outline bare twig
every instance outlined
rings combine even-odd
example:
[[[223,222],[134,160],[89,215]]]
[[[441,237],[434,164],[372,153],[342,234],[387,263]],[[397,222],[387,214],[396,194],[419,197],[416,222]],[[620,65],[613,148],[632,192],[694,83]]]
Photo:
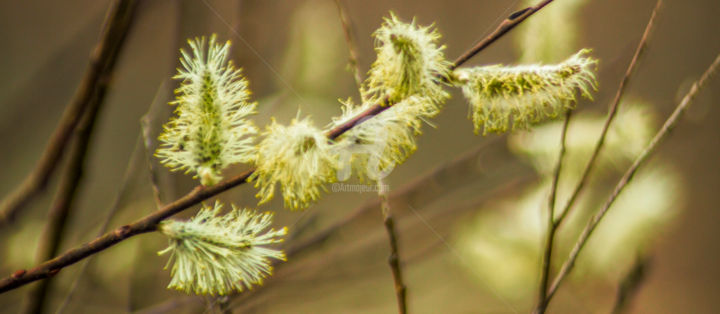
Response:
[[[111,72],[106,70],[99,75],[95,84],[95,88],[92,92],[92,98],[88,101],[84,116],[76,127],[74,134],[75,142],[69,157],[69,162],[65,175],[61,182],[56,199],[49,212],[48,222],[44,231],[44,237],[39,247],[39,252],[38,256],[40,261],[45,261],[57,255],[60,245],[65,237],[67,225],[85,170],[85,164],[92,134],[108,88],[111,80]],[[122,3],[118,3],[115,14],[109,22],[108,32],[118,32],[114,35],[121,37],[117,46],[122,45],[130,27],[135,3],[127,3],[125,8]],[[43,313],[46,305],[46,300],[51,288],[52,280],[45,280],[30,292],[26,312],[31,313]],[[113,57],[104,66],[108,68],[113,68],[117,58]],[[119,50],[115,52],[116,57]]]
[[[540,10],[553,1],[554,0],[544,0],[536,5],[522,9],[511,14],[508,18],[501,22],[499,26],[488,36],[477,43],[469,50],[455,60],[451,69],[454,69],[465,63],[475,55],[489,46],[508,32],[524,21],[526,19]]]
[[[397,231],[395,227],[395,222],[391,213],[391,209],[389,199],[389,188],[383,179],[378,179],[377,184],[379,189],[378,194],[380,198],[383,217],[383,222],[386,229],[391,251],[388,260],[392,273],[398,306],[398,313],[403,314],[407,313],[407,306],[406,295],[407,289],[404,283],[402,273],[402,269],[399,262],[400,258],[398,246]],[[335,0],[343,29],[349,52],[349,67],[353,74],[357,88],[360,90],[362,86],[362,79],[358,69],[356,47],[353,40],[351,28],[347,17],[339,0]]]
[[[477,158],[487,149],[488,145],[497,141],[497,137],[478,146],[470,151],[450,161],[431,170],[426,174],[405,185],[399,189],[390,194],[390,201],[398,199],[406,199],[419,191],[423,190],[423,194],[431,198],[441,193],[433,193],[427,185],[437,185],[438,178],[449,177],[452,173],[461,172],[466,173],[471,166],[477,163]],[[311,237],[304,241],[296,243],[285,250],[288,259],[299,254],[322,244],[332,237],[336,232],[349,224],[357,218],[366,213],[381,206],[381,202],[378,198],[354,209],[340,219]]]
[[[63,268],[73,264],[91,255],[101,251],[135,235],[154,231],[158,223],[167,218],[207,199],[242,184],[246,183],[249,176],[253,173],[254,169],[250,169],[234,177],[209,187],[197,186],[192,191],[171,203],[167,204],[160,209],[132,223],[120,227],[76,248],[72,249],[53,259],[45,262],[29,270],[17,270],[11,275],[0,280],[0,293],[8,291],[37,280],[44,279],[56,274]],[[386,110],[389,106],[376,105],[343,124],[331,130],[327,134],[328,138],[332,139],[336,138],[364,120]],[[539,5],[529,8],[519,17],[513,14],[510,19],[503,22],[503,24],[517,25],[531,14],[553,0],[547,0]],[[508,32],[512,28],[500,27],[487,37],[493,42]],[[475,55],[490,44],[474,47],[471,55]],[[469,57],[458,61],[453,68],[458,66],[469,60]]]
[[[141,164],[140,161],[139,153],[142,148],[142,137],[138,136],[137,142],[128,162],[120,187],[111,206],[111,208],[107,215],[98,232],[97,236],[100,236],[105,233],[112,219],[121,207],[122,202],[126,199],[128,190],[132,176],[138,172],[138,165]],[[56,312],[56,314],[62,314],[70,302],[79,284],[80,280],[84,275],[92,260],[91,257],[85,260],[72,284],[68,293]]]
[[[556,228],[562,223],[567,215],[571,210],[577,198],[587,182],[590,174],[602,149],[611,124],[613,122],[618,110],[619,105],[627,85],[633,73],[638,61],[645,49],[651,32],[654,27],[656,17],[662,5],[662,0],[658,0],[631,61],[619,86],[613,101],[610,106],[609,111],[600,136],[592,154],[582,173],[581,178],[572,193],[563,209],[554,223]]]
[[[28,175],[18,187],[7,195],[0,203],[0,227],[12,222],[16,216],[32,198],[45,189],[61,158],[75,128],[93,101],[101,103],[103,99],[96,99],[97,90],[112,73],[125,37],[129,30],[136,1],[132,0],[120,0],[116,2],[112,15],[107,21],[105,30],[99,42],[91,54],[89,66],[81,83],[72,100],[65,110],[60,121],[34,170]]]
[[[546,308],[546,294],[550,276],[552,261],[552,254],[557,227],[554,223],[555,207],[559,179],[562,171],[562,166],[566,151],[566,140],[568,127],[572,116],[572,110],[567,111],[561,134],[561,143],[559,155],[552,182],[550,194],[548,202],[548,216],[546,226],[546,238],[544,251],[542,260],[541,277],[540,284],[538,290],[538,302],[534,312],[537,313],[544,313]]]
[[[147,111],[140,120],[143,142],[145,150],[145,154],[151,186],[153,191],[153,196],[158,209],[163,207],[163,203],[159,186],[159,179],[153,158],[153,147],[154,149],[153,137],[151,133],[151,125],[154,120],[155,114],[154,108],[156,103],[158,103],[160,94],[165,88],[167,81],[163,81],[158,90],[152,102]]]
[[[361,87],[362,81],[361,75],[359,69],[357,49],[354,39],[349,17],[347,15],[340,1],[342,0],[334,0],[336,5],[343,29],[343,31],[348,48],[349,52],[349,62],[348,66],[353,75],[356,85],[359,89]]]
[[[450,190],[455,188],[445,183],[452,181],[456,185],[466,185],[456,176],[460,175],[476,181],[478,176],[468,174],[468,169],[472,169],[480,163],[478,159],[487,152],[490,144],[499,142],[499,137],[488,140],[469,151],[442,165],[437,166],[418,178],[389,194],[390,203],[408,204],[424,204],[433,202]],[[255,300],[259,294],[273,286],[276,281],[281,280],[283,272],[287,274],[295,273],[297,269],[304,269],[304,264],[293,264],[292,261],[297,261],[300,254],[307,254],[327,243],[334,236],[358,220],[361,216],[381,207],[381,201],[378,197],[352,210],[335,222],[303,241],[294,243],[285,250],[288,262],[275,264],[276,275],[268,278],[264,284],[254,289],[242,292],[234,302],[243,305],[239,308],[232,307],[238,312],[247,312],[252,305],[246,301],[251,299]],[[482,191],[478,198],[452,207],[443,209],[443,215],[450,215],[462,209],[475,208],[487,200],[489,196],[509,190],[529,181],[532,176],[525,176],[508,182],[504,181],[498,184],[489,184],[493,187],[487,191]],[[481,171],[480,175],[488,179],[499,177],[505,180],[509,169],[517,169],[518,164],[510,158],[502,157],[495,160],[501,163],[490,166],[494,174],[485,173]],[[170,300],[162,304],[175,304],[178,300]],[[415,210],[410,209],[416,214]],[[495,156],[498,154],[489,154]]]
[[[578,257],[591,235],[620,194],[632,179],[634,175],[639,168],[655,150],[677,124],[681,116],[687,109],[700,90],[720,65],[720,53],[705,72],[698,81],[693,84],[690,90],[683,98],[669,118],[665,122],[663,126],[653,138],[624,174],[617,184],[612,193],[604,205],[592,218],[583,230],[572,250],[567,260],[563,265],[547,294],[547,301],[549,302],[563,281],[573,268]]]
[[[456,59],[449,69],[453,70],[462,65],[478,53],[485,49],[507,33],[526,19],[553,1],[554,0],[545,0],[536,5],[523,9],[512,14],[506,19],[490,34]],[[387,98],[381,103],[369,108],[355,117],[329,131],[327,135],[330,139],[334,139],[353,127],[357,124],[361,123],[369,117],[375,116],[390,107],[387,103]],[[438,77],[439,80],[447,80],[443,77]]]
[[[85,114],[84,118],[76,128],[75,140],[70,157],[70,162],[60,185],[56,199],[49,212],[48,222],[43,233],[43,238],[39,246],[38,261],[44,261],[53,257],[57,254],[66,231],[67,222],[74,204],[83,176],[89,144],[100,107],[99,101],[94,103]],[[45,280],[30,292],[26,313],[43,313],[47,295],[51,287],[52,280]],[[103,96],[97,95],[96,99]]]
[[[381,208],[383,216],[383,222],[387,233],[391,251],[388,260],[389,265],[391,269],[394,282],[395,291],[398,304],[398,313],[403,314],[407,313],[407,304],[406,297],[407,289],[404,283],[402,273],[402,269],[400,265],[400,258],[398,246],[398,239],[397,232],[391,210],[389,199],[389,187],[383,179],[381,179],[377,182],[379,190],[378,194],[381,201]]]

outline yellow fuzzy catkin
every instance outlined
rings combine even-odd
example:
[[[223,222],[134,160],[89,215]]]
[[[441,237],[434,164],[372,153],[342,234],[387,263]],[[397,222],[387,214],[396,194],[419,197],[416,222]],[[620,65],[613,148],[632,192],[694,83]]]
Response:
[[[227,58],[229,51],[230,43],[219,44],[214,34],[210,39],[206,50],[204,37],[189,41],[191,54],[181,49],[181,65],[175,79],[182,81],[181,85],[175,92],[178,96],[172,104],[177,105],[175,110],[176,116],[164,126],[164,131],[159,137],[161,145],[156,154],[165,165],[175,170],[183,170],[187,173],[194,173],[203,185],[212,185],[221,179],[221,171],[230,164],[250,162],[254,156],[253,141],[257,129],[248,117],[256,112],[256,103],[249,102],[250,92],[247,87],[248,82]]]
[[[439,46],[436,42],[441,36],[432,26],[421,27],[417,25],[414,19],[411,23],[403,23],[392,11],[390,16],[374,34],[376,45],[377,58],[369,70],[363,93],[365,101],[379,103],[386,99],[392,104],[414,95],[428,98],[436,102],[444,102],[449,96],[438,80],[436,76],[444,77],[448,75],[451,63],[445,59],[443,52],[445,46]]]
[[[509,127],[524,129],[547,118],[553,118],[574,106],[578,94],[591,98],[591,91],[596,88],[595,71],[597,60],[586,56],[590,50],[582,50],[560,64],[554,65],[526,65],[510,67],[498,65],[459,69],[454,72],[456,83],[462,86],[463,93],[471,105],[471,116],[477,133],[482,129],[484,135],[490,132],[502,133],[507,131]]]
[[[289,126],[278,124],[274,119],[264,133],[264,138],[257,146],[256,170],[250,178],[260,190],[257,194],[261,204],[267,202],[274,196],[276,184],[280,184],[284,201],[286,207],[294,210],[307,208],[311,204],[319,199],[321,191],[325,189],[324,184],[335,180],[335,175],[337,167],[337,154],[331,147],[328,140],[323,132],[314,126],[308,117],[302,120],[293,119]]]
[[[194,217],[187,221],[166,220],[159,225],[158,230],[169,238],[169,247],[157,254],[172,253],[168,264],[173,263],[171,271],[172,279],[168,287],[188,293],[216,295],[225,295],[233,291],[241,291],[246,288],[261,284],[264,278],[272,273],[271,259],[285,260],[285,255],[282,251],[263,247],[267,245],[282,242],[282,238],[287,232],[287,228],[266,230],[272,223],[273,213],[260,213],[247,209],[240,210],[235,207],[227,214],[220,216],[222,205],[217,201],[213,207],[204,206]]]
[[[357,125],[338,138],[335,145],[341,157],[342,168],[347,169],[351,165],[361,179],[365,177],[375,180],[379,179],[387,175],[395,166],[404,162],[417,149],[415,137],[420,134],[423,122],[439,113],[440,107],[428,97],[410,96],[389,108]],[[370,105],[355,106],[349,100],[343,103],[343,115],[334,119],[330,127],[340,125],[357,114],[367,109]],[[338,179],[346,179],[349,173],[345,173]]]

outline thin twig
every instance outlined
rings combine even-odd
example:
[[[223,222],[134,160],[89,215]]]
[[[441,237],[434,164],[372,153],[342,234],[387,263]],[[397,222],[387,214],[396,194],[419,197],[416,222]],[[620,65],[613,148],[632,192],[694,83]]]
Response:
[[[234,177],[209,187],[197,186],[192,191],[171,203],[167,204],[160,209],[132,223],[120,227],[76,248],[72,249],[53,259],[36,266],[29,270],[17,270],[11,275],[0,280],[0,294],[37,280],[44,279],[56,274],[60,269],[73,264],[87,257],[110,247],[126,239],[139,234],[155,231],[159,222],[207,199],[242,184],[246,183],[249,176],[253,173],[254,169],[250,169]],[[330,139],[336,138],[364,120],[388,108],[388,106],[376,105],[345,123],[329,131],[327,135]],[[552,0],[545,0],[543,5],[529,8],[519,17],[512,15],[510,19],[502,23],[516,25],[528,17],[530,11],[534,13]],[[507,33],[509,29],[501,27],[488,36],[492,42]],[[488,46],[489,44],[473,47],[472,55],[476,54]],[[453,69],[465,62],[470,58],[464,58],[453,65]]]
[[[389,188],[383,179],[379,179],[377,182],[379,190],[378,193],[381,203],[381,208],[383,215],[383,222],[386,229],[391,251],[388,261],[393,277],[399,313],[403,314],[407,313],[407,303],[406,298],[407,288],[403,281],[402,270],[399,262],[400,258],[398,246],[397,231],[395,227],[395,222],[391,213],[391,209],[389,201]],[[348,19],[339,0],[335,0],[343,29],[349,52],[349,67],[353,74],[357,88],[360,90],[362,86],[362,80],[358,68],[357,56],[356,49]]]
[[[140,162],[139,152],[142,146],[142,137],[138,135],[138,139],[128,162],[119,188],[116,194],[110,210],[98,231],[97,237],[105,233],[111,221],[115,216],[121,207],[122,202],[126,199],[128,190],[129,184],[133,175],[138,172],[138,166]],[[90,264],[92,257],[88,257],[84,262],[77,274],[75,279],[71,285],[70,289],[60,306],[56,311],[56,314],[62,314],[69,303],[70,303],[79,285],[80,280],[84,275]]]
[[[687,109],[700,90],[720,65],[720,53],[704,73],[699,80],[695,82],[671,115],[666,121],[662,127],[628,169],[619,181],[608,199],[604,205],[592,218],[586,226],[575,244],[567,260],[563,265],[547,294],[547,302],[549,302],[563,281],[573,268],[578,257],[591,235],[620,194],[632,179],[638,169],[649,157],[677,124],[681,116]]]
[[[536,5],[526,8],[512,14],[506,19],[491,33],[456,59],[450,67],[451,71],[462,65],[478,53],[485,49],[529,17],[553,1],[554,0],[545,0]],[[327,137],[331,139],[335,139],[357,124],[361,123],[369,118],[378,114],[389,108],[388,100],[384,99],[381,103],[374,105],[358,115],[342,124],[335,127],[327,133]],[[448,80],[444,77],[438,75],[437,79],[442,80]]]
[[[353,75],[357,88],[360,89],[362,82],[361,73],[360,75],[358,60],[357,47],[355,43],[349,17],[347,15],[340,1],[342,0],[333,0],[335,2],[343,29],[343,31],[348,48],[349,52],[349,62],[348,66]]]
[[[652,12],[651,16],[631,61],[619,86],[613,101],[610,106],[609,111],[600,136],[592,154],[582,173],[581,178],[572,193],[563,209],[554,223],[556,228],[564,221],[588,180],[589,176],[593,169],[597,159],[602,149],[611,124],[616,116],[620,102],[624,94],[627,85],[641,56],[645,49],[651,32],[654,27],[656,17],[662,5],[662,0],[658,0]]]
[[[55,200],[49,212],[47,222],[39,248],[38,255],[38,261],[45,261],[55,256],[58,252],[67,229],[67,224],[83,177],[89,144],[101,105],[98,101],[93,103],[78,126],[75,133],[75,142],[72,146],[72,150],[69,157],[70,162],[62,180]],[[47,296],[51,288],[52,279],[41,282],[30,292],[27,307],[25,313],[43,313]],[[103,96],[97,95],[96,99]]]
[[[398,307],[398,313],[403,314],[407,313],[407,304],[406,297],[407,289],[403,280],[402,271],[400,264],[400,258],[398,246],[398,239],[397,232],[391,210],[389,199],[389,187],[383,179],[379,179],[377,182],[379,191],[378,192],[381,202],[381,209],[383,216],[383,223],[387,233],[391,251],[388,260],[389,265],[391,269],[393,278]]]
[[[499,136],[488,140],[469,151],[444,164],[438,166],[416,179],[391,192],[389,196],[390,203],[409,204],[413,203],[420,204],[432,203],[447,191],[454,188],[446,183],[451,181],[457,185],[465,185],[462,180],[458,181],[457,175],[477,180],[476,176],[468,175],[468,169],[472,169],[477,166],[482,155],[488,153],[489,145],[499,142]],[[316,233],[308,239],[294,243],[285,250],[288,262],[274,264],[275,276],[267,278],[263,285],[239,294],[234,303],[244,304],[241,308],[232,308],[238,312],[243,313],[248,311],[249,303],[245,300],[255,299],[257,295],[270,288],[276,282],[282,278],[282,272],[288,273],[295,273],[295,269],[304,269],[304,264],[293,264],[292,261],[299,261],[299,254],[307,254],[327,243],[334,236],[358,220],[361,216],[379,208],[381,205],[379,197],[372,200],[352,210],[338,220]],[[482,191],[478,198],[443,210],[445,214],[450,215],[459,210],[470,208],[478,208],[480,204],[488,199],[489,195],[494,195],[518,186],[530,180],[532,176],[525,177],[497,184],[491,184],[492,188],[487,191]],[[490,167],[494,171],[492,176],[481,171],[480,175],[490,179],[497,177],[503,179],[514,176],[507,176],[508,169],[517,169],[518,164],[511,158],[502,157],[497,159],[501,164]],[[178,302],[173,299],[163,303],[172,304]]]
[[[566,152],[567,142],[566,140],[568,127],[572,116],[572,110],[568,110],[563,125],[561,135],[561,144],[557,163],[555,169],[548,201],[548,214],[546,226],[546,238],[544,251],[542,260],[541,277],[540,284],[538,290],[538,303],[533,313],[544,313],[547,305],[545,301],[547,289],[549,283],[552,261],[552,255],[557,228],[554,223],[555,207],[558,185],[564,159]]]
[[[17,188],[8,194],[0,203],[0,228],[12,222],[20,211],[31,201],[33,197],[44,191],[51,176],[54,172],[72,135],[74,130],[93,100],[104,79],[112,74],[125,37],[129,30],[136,1],[132,0],[120,0],[114,5],[114,9],[106,24],[106,28],[103,35],[91,54],[89,66],[81,83],[72,100],[66,108],[39,161],[34,169]],[[99,98],[96,102],[103,102]]]
[[[156,103],[158,103],[160,94],[165,88],[167,81],[163,81],[163,82],[158,89],[147,111],[140,120],[143,142],[145,150],[145,157],[148,169],[149,176],[155,202],[158,209],[163,207],[163,203],[159,186],[159,180],[153,157],[153,150],[154,146],[153,137],[151,133],[151,125],[154,120],[155,114],[154,108]]]
[[[460,172],[464,173],[476,163],[479,156],[492,143],[497,142],[497,137],[480,145],[466,153],[444,164],[438,166],[431,170],[427,173],[391,193],[390,196],[390,201],[398,199],[407,199],[422,189],[424,195],[431,198],[440,193],[433,193],[428,187],[429,183],[437,185],[437,178],[445,178],[454,173]],[[340,219],[335,222],[306,240],[296,243],[285,250],[288,259],[322,244],[332,237],[335,233],[352,222],[362,215],[381,206],[379,199],[375,199],[354,209]]]
[[[91,138],[111,80],[110,72],[104,70],[97,79],[91,100],[88,103],[83,117],[75,129],[74,134],[75,142],[72,147],[66,172],[59,186],[56,199],[49,212],[47,224],[43,233],[44,237],[39,246],[39,261],[44,261],[56,256],[67,231],[67,223],[70,217],[82,181],[84,176],[86,160]],[[42,282],[29,293],[26,313],[43,313],[47,303],[47,299],[52,287],[53,280],[51,278]],[[118,25],[111,25],[107,32],[117,31],[120,38],[118,45],[122,45],[129,30],[134,9],[134,3],[129,3],[124,9],[122,3],[118,3],[117,12],[113,20],[109,21]],[[111,58],[106,67],[113,68],[117,58]]]
[[[468,51],[456,59],[450,69],[453,70],[466,62],[479,52],[483,50],[521,23],[526,19],[540,10],[553,1],[554,0],[545,0],[535,5],[522,9],[511,14],[508,18],[501,22],[497,28],[488,36],[477,43]]]

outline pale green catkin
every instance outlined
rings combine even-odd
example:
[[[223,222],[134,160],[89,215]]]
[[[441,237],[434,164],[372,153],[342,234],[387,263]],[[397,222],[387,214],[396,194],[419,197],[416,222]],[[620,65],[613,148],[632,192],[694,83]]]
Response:
[[[230,43],[219,44],[213,35],[205,52],[205,37],[189,42],[193,54],[181,50],[182,56],[180,60],[182,66],[174,78],[182,81],[181,85],[175,92],[178,96],[172,104],[178,105],[174,112],[178,115],[165,125],[160,138],[161,145],[156,154],[165,165],[175,170],[183,170],[187,173],[194,173],[203,185],[212,185],[221,179],[221,171],[229,165],[235,163],[246,163],[252,161],[254,154],[253,140],[257,129],[248,117],[255,113],[256,103],[249,102],[250,92],[247,87],[248,83],[241,75],[240,69],[236,69],[231,62],[226,62],[229,51]]]
[[[280,184],[284,201],[286,207],[294,210],[305,209],[320,198],[321,191],[325,190],[324,184],[334,181],[337,167],[337,153],[333,151],[324,132],[314,126],[309,117],[302,120],[293,119],[289,126],[282,125],[273,120],[264,133],[264,138],[257,146],[256,169],[250,178],[260,190],[257,194],[261,204],[271,200],[274,195],[276,185]]]
[[[432,26],[423,27],[416,25],[415,19],[410,23],[403,23],[392,11],[390,18],[386,18],[384,23],[375,33],[377,59],[372,65],[362,93],[367,102],[380,103],[386,99],[392,104],[414,95],[428,98],[436,102],[443,103],[449,96],[438,81],[437,76],[444,77],[448,76],[450,63],[445,58],[443,52],[445,46],[438,46],[436,42],[441,36]]]
[[[502,133],[510,129],[524,129],[547,118],[553,118],[566,110],[573,108],[579,94],[591,99],[591,91],[596,89],[595,69],[598,61],[586,56],[590,50],[582,50],[558,65],[526,65],[510,67],[498,65],[459,69],[455,71],[455,80],[462,88],[464,96],[468,99],[471,105],[471,116],[477,133],[482,129],[484,135],[490,132]]]
[[[263,247],[267,245],[282,242],[282,238],[287,232],[287,228],[266,230],[272,222],[273,213],[258,213],[252,210],[234,208],[229,213],[219,216],[222,206],[218,201],[212,208],[204,206],[190,221],[177,221],[171,220],[163,221],[157,229],[169,238],[169,247],[157,254],[172,253],[168,264],[173,263],[171,273],[172,279],[168,287],[188,293],[216,295],[225,295],[233,291],[241,291],[245,288],[251,289],[253,285],[262,284],[264,278],[272,273],[271,259],[286,260],[283,251]]]

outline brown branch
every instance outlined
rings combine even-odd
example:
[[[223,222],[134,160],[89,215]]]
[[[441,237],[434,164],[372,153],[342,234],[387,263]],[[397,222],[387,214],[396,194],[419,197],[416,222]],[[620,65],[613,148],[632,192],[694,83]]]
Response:
[[[550,276],[552,261],[552,256],[554,241],[556,235],[557,227],[554,223],[555,208],[556,198],[559,180],[562,170],[563,161],[566,153],[566,140],[568,127],[572,116],[572,111],[568,109],[561,133],[561,143],[560,150],[552,182],[550,194],[548,201],[548,214],[546,226],[546,238],[544,251],[542,260],[541,277],[540,284],[538,290],[538,303],[533,313],[544,313],[547,305],[546,301],[546,294]]]
[[[481,145],[444,165],[438,166],[427,174],[405,185],[400,189],[389,194],[390,203],[399,204],[404,204],[410,212],[396,216],[398,220],[405,220],[413,216],[420,219],[408,221],[408,225],[403,229],[411,229],[416,225],[422,224],[431,229],[438,237],[439,242],[447,245],[447,241],[441,236],[437,234],[427,221],[438,221],[454,215],[459,211],[479,208],[493,195],[502,194],[533,180],[533,176],[526,174],[519,178],[507,175],[510,169],[518,169],[519,163],[508,156],[491,159],[501,162],[487,167],[493,171],[492,176],[482,171],[480,176],[485,178],[484,182],[497,177],[501,182],[488,184],[489,188],[481,190],[473,199],[448,207],[442,207],[442,211],[433,213],[427,220],[421,216],[411,203],[420,205],[436,202],[446,191],[456,189],[444,182],[453,181],[458,186],[466,186],[465,182],[456,182],[454,175],[461,175],[476,181],[477,177],[467,172],[479,163],[478,158],[488,152],[485,145]],[[286,250],[289,262],[276,264],[276,276],[271,277],[262,285],[252,290],[243,292],[235,302],[243,306],[234,308],[239,313],[250,312],[254,304],[250,301],[257,299],[258,295],[271,288],[285,276],[307,270],[309,261],[297,263],[291,263],[301,259],[295,258],[299,253],[307,254],[313,250],[317,249],[329,239],[340,231],[347,232],[347,228],[361,216],[381,207],[381,201],[378,197],[371,201],[351,211],[342,218],[324,229],[308,240],[293,245]],[[414,258],[410,256],[404,259],[404,265],[409,264]],[[327,263],[327,258],[321,260]],[[516,178],[508,181],[509,177]]]
[[[384,225],[387,232],[390,248],[390,254],[388,261],[392,273],[398,306],[398,312],[401,314],[407,313],[407,303],[406,298],[407,288],[403,281],[402,270],[399,260],[398,238],[394,220],[391,211],[389,199],[389,189],[384,180],[380,178],[377,183],[379,189],[378,194],[380,198]],[[348,19],[339,0],[335,0],[343,29],[349,52],[349,67],[353,74],[357,88],[361,89],[362,80],[358,68],[356,49],[351,33],[351,30]]]
[[[620,102],[624,94],[627,85],[633,73],[638,61],[645,49],[651,32],[654,27],[656,17],[662,5],[662,0],[658,0],[638,45],[631,61],[619,86],[613,101],[610,106],[608,114],[599,138],[596,144],[593,152],[589,160],[584,169],[580,179],[563,209],[554,223],[556,228],[562,223],[571,209],[588,180],[589,176],[593,169],[597,159],[602,149],[611,124],[616,116]]]
[[[552,0],[544,0],[536,5],[522,9],[513,13],[507,18],[499,24],[499,25],[491,34],[480,41],[476,44],[472,48],[456,59],[450,69],[453,70],[466,62],[475,55],[489,46],[508,32],[524,21],[526,19],[540,10],[547,5],[554,1]]]
[[[490,34],[456,59],[451,66],[449,70],[453,70],[462,65],[474,56],[492,44],[526,19],[553,1],[554,0],[545,0],[536,5],[523,9],[512,14],[506,19]],[[335,139],[351,128],[367,119],[380,113],[390,107],[386,98],[381,103],[369,108],[352,119],[334,128],[327,133],[328,138]],[[446,80],[447,78],[439,76],[438,80]]]
[[[398,246],[398,238],[394,220],[391,211],[389,196],[389,188],[381,178],[377,183],[379,189],[378,193],[381,201],[381,209],[383,216],[383,223],[387,233],[390,247],[390,254],[388,261],[393,277],[396,296],[398,304],[398,313],[403,314],[407,313],[407,304],[406,297],[407,289],[404,283],[402,273],[402,269],[400,265],[400,258]]]
[[[549,302],[563,281],[573,268],[576,261],[587,241],[617,198],[624,189],[631,181],[639,167],[644,163],[677,124],[681,116],[687,109],[692,100],[695,98],[701,88],[720,66],[720,53],[704,73],[700,79],[693,84],[690,90],[683,98],[669,118],[665,122],[663,126],[653,138],[624,174],[617,184],[612,193],[604,205],[592,218],[583,230],[572,250],[567,260],[563,265],[547,294],[547,302]]]
[[[11,223],[19,212],[31,201],[33,197],[44,191],[52,174],[54,173],[75,128],[92,103],[97,91],[103,83],[104,78],[112,74],[117,59],[132,20],[132,14],[136,2],[132,0],[122,0],[116,2],[113,12],[106,24],[104,33],[90,56],[90,64],[81,83],[72,100],[65,110],[60,121],[34,170],[28,175],[18,187],[7,195],[0,203],[0,227]],[[101,98],[96,102],[102,102]]]
[[[102,109],[105,96],[111,80],[111,72],[103,71],[97,79],[91,100],[87,104],[86,112],[74,131],[75,142],[71,151],[66,172],[60,184],[56,199],[48,214],[48,222],[43,233],[45,237],[41,240],[38,257],[40,261],[48,260],[57,254],[67,231],[67,223],[74,205],[85,171],[85,164],[90,143],[99,113]],[[130,28],[134,10],[134,3],[128,3],[124,8],[122,3],[118,3],[114,17],[110,21],[108,32],[119,36],[118,47],[122,46]],[[47,304],[47,297],[52,287],[53,280],[51,278],[42,282],[32,290],[28,296],[28,302],[25,313],[43,313]],[[113,56],[105,66],[109,68],[114,68],[117,58]],[[116,55],[120,53],[118,48]]]
[[[56,199],[49,212],[47,222],[39,248],[38,261],[45,261],[57,255],[61,243],[67,230],[67,223],[83,178],[89,144],[101,105],[99,101],[94,101],[75,131],[75,141],[70,154],[70,161],[65,174],[60,184]],[[49,279],[42,282],[30,292],[26,313],[43,313],[46,303],[46,299],[53,281]],[[101,88],[95,99],[102,98],[106,86]]]
[[[187,194],[173,202],[166,205],[157,211],[130,224],[119,227],[89,242],[68,251],[57,257],[43,263],[29,270],[18,270],[11,275],[0,280],[0,294],[34,281],[43,279],[53,276],[63,268],[73,264],[87,257],[110,247],[130,237],[140,234],[154,231],[159,222],[205,200],[246,182],[249,176],[253,173],[254,169],[250,169],[234,177],[209,187],[198,186]],[[334,139],[364,120],[385,110],[389,106],[376,105],[347,122],[331,130],[327,135],[329,139]],[[488,36],[493,41],[507,33],[510,29],[500,28]],[[526,12],[521,15],[526,17],[522,18],[511,16],[513,23],[518,24],[527,17]],[[472,55],[476,54],[490,44],[486,44],[481,47],[473,47]],[[453,69],[470,59],[466,58],[453,65]],[[543,1],[534,12],[538,10],[552,0]]]
[[[432,193],[432,190],[427,187],[439,178],[447,177],[454,173],[467,173],[467,170],[477,163],[477,159],[491,143],[497,142],[497,137],[478,146],[470,151],[450,161],[431,170],[426,174],[416,179],[390,194],[390,200],[403,199],[410,198],[413,193],[423,190],[423,194],[431,198],[439,193]],[[380,200],[376,199],[354,209],[337,221],[306,240],[298,243],[286,249],[286,254],[289,259],[301,253],[316,247],[324,243],[340,230],[362,215],[381,206]]]
[[[443,164],[438,166],[389,194],[390,203],[405,204],[427,204],[437,200],[439,196],[455,188],[445,183],[451,181],[458,186],[465,186],[465,182],[455,177],[459,175],[476,181],[477,177],[468,173],[468,169],[474,169],[479,163],[478,159],[486,153],[496,157],[500,155],[489,152],[490,145],[498,143],[500,138],[496,137],[486,141],[469,151]],[[281,272],[291,265],[292,261],[297,261],[300,254],[307,254],[327,243],[333,237],[350,225],[363,215],[382,206],[380,198],[375,198],[370,201],[352,210],[336,221],[305,240],[293,244],[285,249],[288,262],[274,264],[277,276],[269,277],[263,285],[251,290],[242,292],[235,301],[244,305],[241,309],[233,308],[240,312],[247,312],[248,303],[245,301],[256,296],[269,288],[282,277]],[[476,208],[487,200],[488,196],[507,191],[529,181],[530,175],[523,178],[497,184],[489,184],[493,187],[488,191],[483,191],[481,197],[443,210],[444,215],[450,215],[459,210],[470,208]],[[511,169],[517,169],[520,164],[508,156],[503,156],[499,158],[493,158],[482,163],[497,161],[501,163],[489,165],[487,169],[493,169],[492,173],[497,173],[499,178],[506,179]],[[295,264],[293,268],[287,269],[287,273],[294,273],[296,268],[304,270],[304,266]],[[479,170],[481,176],[491,179],[496,177]],[[179,301],[171,300],[164,303],[173,304]]]
[[[123,201],[128,195],[128,190],[130,183],[133,174],[138,173],[138,166],[140,163],[140,152],[142,145],[142,136],[138,136],[137,142],[128,162],[119,188],[116,194],[113,202],[108,213],[99,230],[97,236],[102,236],[106,231],[111,221],[119,210]],[[79,285],[80,280],[84,275],[93,259],[92,256],[85,260],[77,274],[75,279],[71,285],[69,291],[61,304],[56,311],[57,314],[63,313],[65,309],[72,299]]]

